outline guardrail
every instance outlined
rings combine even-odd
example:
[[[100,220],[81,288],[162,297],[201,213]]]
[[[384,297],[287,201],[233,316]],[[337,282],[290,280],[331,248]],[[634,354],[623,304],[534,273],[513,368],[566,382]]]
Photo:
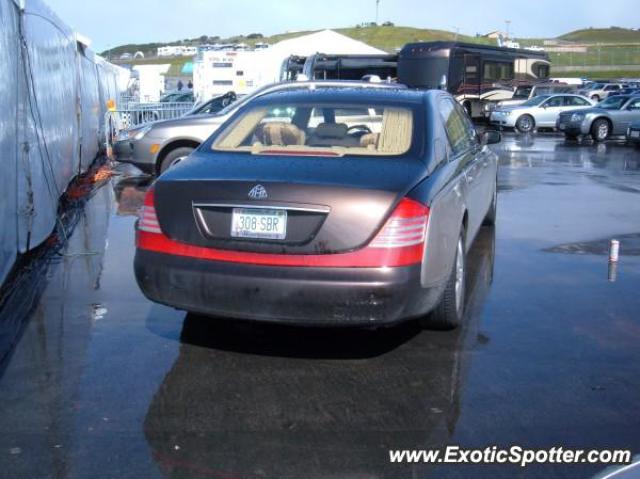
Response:
[[[125,109],[119,109],[114,112],[118,115],[119,124],[121,129],[128,129],[149,122],[177,118],[182,116],[193,108],[193,102],[160,102],[156,103],[128,103]]]

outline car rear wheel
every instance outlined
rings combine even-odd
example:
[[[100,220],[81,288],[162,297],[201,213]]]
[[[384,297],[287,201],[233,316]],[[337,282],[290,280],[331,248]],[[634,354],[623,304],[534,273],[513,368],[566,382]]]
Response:
[[[456,256],[454,260],[453,267],[445,289],[439,303],[435,308],[423,321],[423,326],[430,329],[449,330],[456,328],[461,323],[464,311],[466,268],[464,241],[464,228],[462,228],[456,248]]]
[[[518,118],[516,124],[516,128],[519,132],[524,133],[529,133],[534,130],[535,123],[533,118],[531,115],[525,114]]]
[[[606,119],[600,118],[593,122],[591,129],[591,135],[594,141],[599,142],[605,141],[609,137],[610,131],[610,124]]]
[[[195,150],[191,147],[180,147],[175,149],[168,152],[163,159],[160,165],[160,173],[162,173],[168,169],[172,166],[178,163],[187,157]]]
[[[600,101],[600,99],[599,95],[594,95],[590,97],[591,99],[592,100],[598,102]]]

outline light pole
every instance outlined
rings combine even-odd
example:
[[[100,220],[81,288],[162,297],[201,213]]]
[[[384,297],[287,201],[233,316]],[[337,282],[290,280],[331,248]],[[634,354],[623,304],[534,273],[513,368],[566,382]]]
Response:
[[[506,39],[510,39],[510,33],[509,33],[511,21],[509,20],[505,20],[506,32]]]
[[[376,0],[376,9],[375,20],[375,24],[378,25],[379,15],[379,6],[380,0]]]

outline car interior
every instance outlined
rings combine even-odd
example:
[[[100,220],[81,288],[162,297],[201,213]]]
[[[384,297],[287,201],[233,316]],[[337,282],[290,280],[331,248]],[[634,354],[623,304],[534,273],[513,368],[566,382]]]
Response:
[[[402,154],[409,149],[412,137],[413,113],[410,109],[384,107],[380,108],[329,106],[281,106],[266,108],[258,108],[249,112],[223,132],[214,145],[214,149],[262,152],[269,147],[293,147],[298,152],[302,147],[310,153],[329,149],[342,154]]]

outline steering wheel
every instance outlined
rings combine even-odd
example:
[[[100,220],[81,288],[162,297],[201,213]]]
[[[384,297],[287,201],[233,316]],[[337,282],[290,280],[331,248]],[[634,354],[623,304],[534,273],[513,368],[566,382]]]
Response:
[[[372,131],[367,125],[363,124],[356,124],[358,125],[353,125],[348,128],[347,131],[348,134],[354,134],[359,135],[361,136],[365,134],[372,133]]]

